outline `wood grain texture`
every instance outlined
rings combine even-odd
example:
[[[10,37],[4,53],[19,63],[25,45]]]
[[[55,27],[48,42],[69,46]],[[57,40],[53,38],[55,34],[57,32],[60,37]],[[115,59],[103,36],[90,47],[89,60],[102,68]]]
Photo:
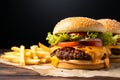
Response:
[[[28,69],[20,68],[13,66],[8,65],[0,63],[0,75],[40,75],[38,73]]]

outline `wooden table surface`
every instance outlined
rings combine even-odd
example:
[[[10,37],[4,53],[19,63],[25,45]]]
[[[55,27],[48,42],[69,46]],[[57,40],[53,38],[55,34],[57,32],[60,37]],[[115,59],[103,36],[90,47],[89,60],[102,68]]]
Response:
[[[70,78],[72,77],[58,77],[46,76],[42,76],[37,73],[37,72],[27,69],[22,68],[9,65],[1,63],[0,64],[0,80],[120,80],[120,78],[106,77],[96,77],[88,78],[74,77]],[[3,50],[1,51],[0,52],[1,53],[4,51],[5,51],[7,50]]]

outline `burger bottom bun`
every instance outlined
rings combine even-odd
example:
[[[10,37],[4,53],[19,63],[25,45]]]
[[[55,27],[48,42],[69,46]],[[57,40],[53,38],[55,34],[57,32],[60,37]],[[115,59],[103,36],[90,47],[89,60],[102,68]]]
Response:
[[[59,62],[58,66],[57,66],[58,68],[64,68],[64,69],[91,69],[91,70],[94,70],[94,69],[101,69],[105,67],[105,65],[103,61],[100,62],[100,64],[92,64],[91,61],[85,61],[85,60],[83,62],[79,60],[73,60],[69,62],[69,61],[61,61]],[[79,62],[79,63],[76,63],[76,62]],[[74,62],[75,61],[75,62]],[[75,64],[76,63],[76,64]]]
[[[111,56],[110,58],[110,62],[113,63],[120,63],[120,56],[116,55],[118,56]]]

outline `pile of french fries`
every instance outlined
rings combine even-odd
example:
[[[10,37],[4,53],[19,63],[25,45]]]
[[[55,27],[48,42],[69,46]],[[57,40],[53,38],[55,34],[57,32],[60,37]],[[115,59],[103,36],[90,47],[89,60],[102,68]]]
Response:
[[[15,63],[22,65],[20,66],[31,65],[37,65],[43,63],[47,63],[51,62],[50,52],[48,47],[40,43],[38,45],[34,45],[30,46],[30,49],[25,49],[25,46],[22,45],[19,47],[14,46],[12,47],[11,48],[12,51],[10,52],[4,52],[4,54],[0,56],[2,59]]]

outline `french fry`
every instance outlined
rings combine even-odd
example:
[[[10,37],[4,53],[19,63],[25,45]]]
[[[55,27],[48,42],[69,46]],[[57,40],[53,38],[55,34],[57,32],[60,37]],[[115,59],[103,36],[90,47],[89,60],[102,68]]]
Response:
[[[20,63],[20,59],[19,58],[17,59],[11,59],[11,62],[19,64]]]
[[[42,51],[44,50],[38,47],[37,51]]]
[[[19,64],[22,66],[29,65],[38,65],[39,64],[51,62],[51,59],[49,49],[48,47],[40,43],[38,44],[40,45],[34,45],[30,46],[30,49],[25,49],[25,46],[22,45],[19,47],[14,46],[12,47],[11,48],[12,51],[10,52],[4,52],[4,54],[0,56],[0,58],[1,58],[8,61]],[[41,47],[38,47],[39,46]]]
[[[51,60],[52,58],[50,56],[44,56],[44,58],[45,58],[47,63],[52,61]]]
[[[34,45],[30,47],[32,51],[33,55],[33,59],[38,59],[38,57],[36,53],[37,53],[37,50],[38,46],[36,45]]]
[[[25,58],[24,54],[25,50],[24,52],[25,48],[22,44],[20,47],[20,65],[24,66],[25,64],[25,59],[24,56]]]
[[[37,51],[37,54],[40,54],[44,56],[49,55],[51,54],[49,52],[41,51]]]
[[[50,51],[50,49],[46,46],[42,44],[39,42],[39,47],[45,51],[51,52]]]
[[[47,60],[44,58],[42,59],[40,59],[40,63],[46,63]]]
[[[20,56],[19,52],[4,52],[5,55],[11,55]]]
[[[20,52],[20,48],[19,48],[15,46],[14,46],[10,49],[16,52]]]
[[[9,55],[1,55],[1,58],[6,60],[11,61],[14,59],[19,59],[19,56]]]
[[[25,62],[26,60],[26,64],[31,65],[36,65],[40,63],[40,59],[26,59]]]
[[[31,49],[25,49],[25,52],[31,52]]]

